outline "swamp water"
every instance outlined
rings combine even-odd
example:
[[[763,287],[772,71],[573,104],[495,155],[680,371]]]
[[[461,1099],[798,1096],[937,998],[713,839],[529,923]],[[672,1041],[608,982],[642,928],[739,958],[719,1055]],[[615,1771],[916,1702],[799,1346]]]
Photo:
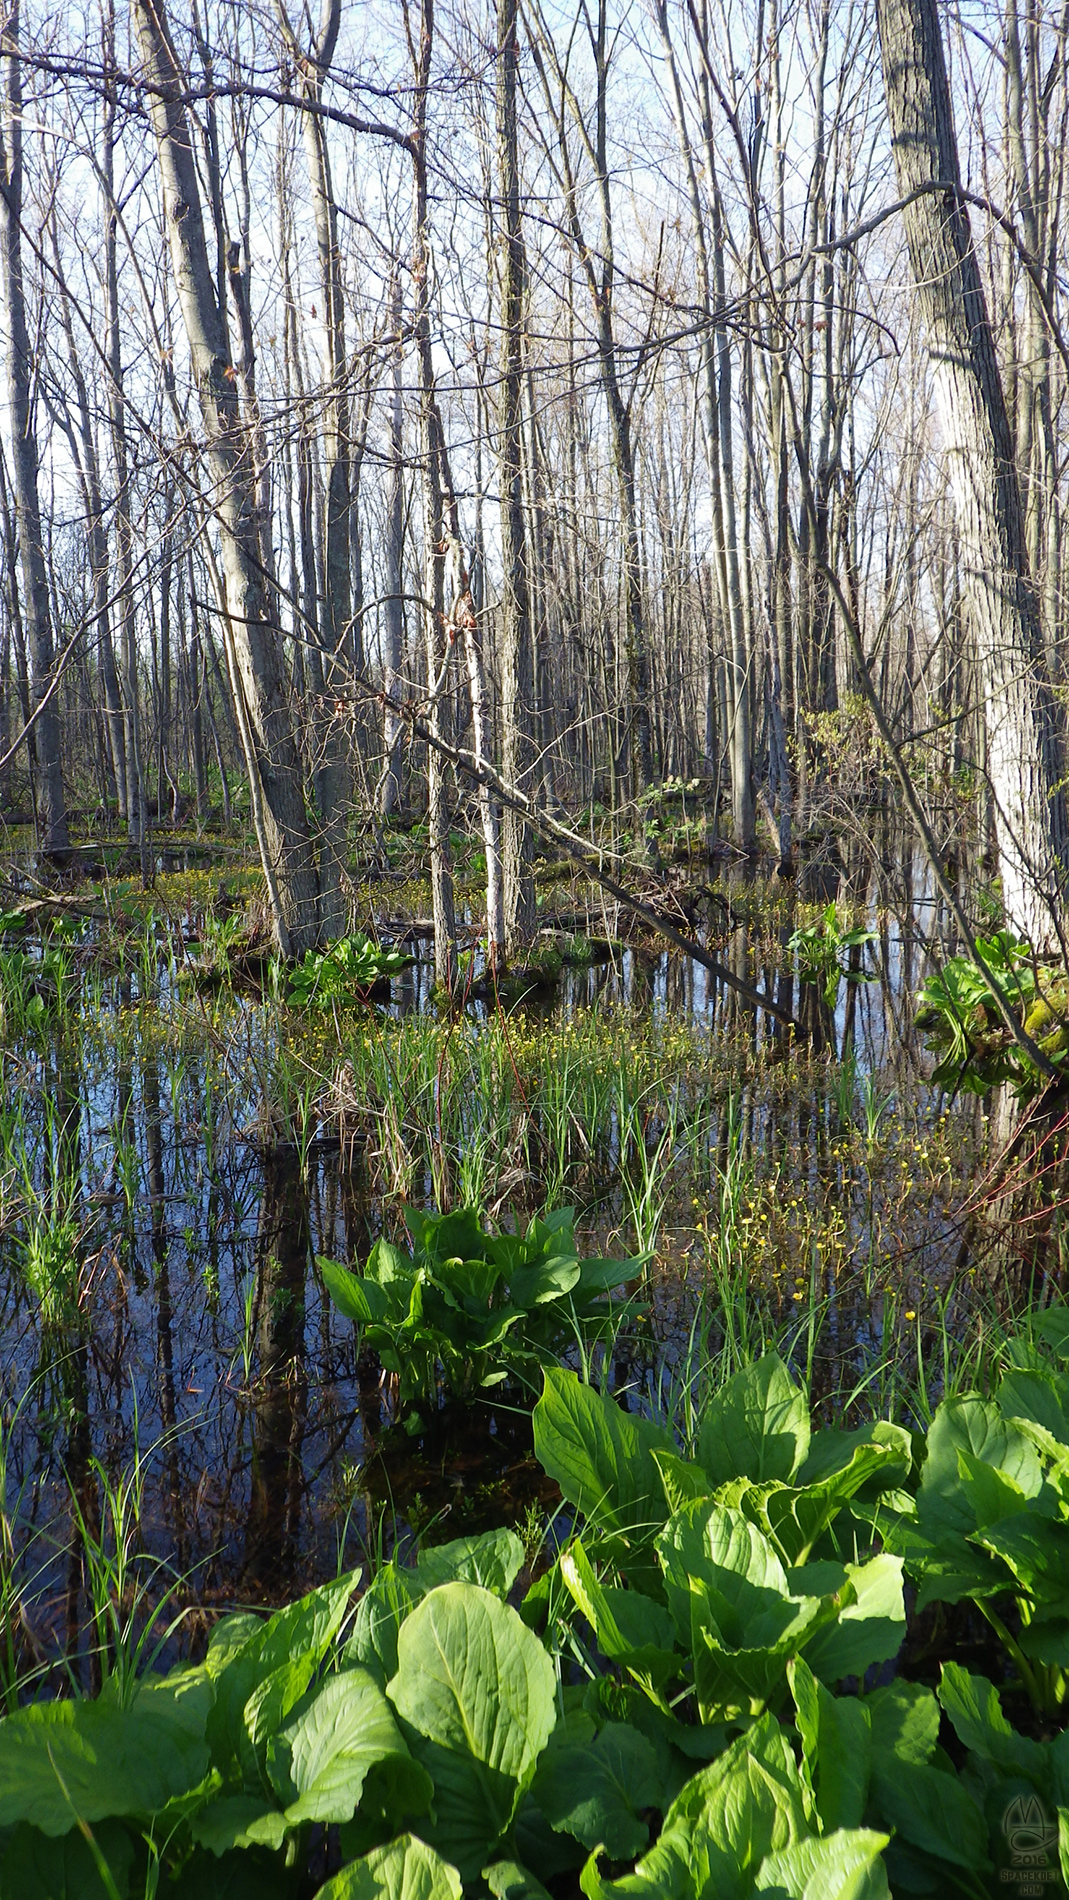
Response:
[[[910,1006],[941,920],[920,882],[896,924],[868,890],[878,981],[841,985],[834,1017],[797,981],[785,949],[795,896],[733,890],[734,924],[709,944],[725,963],[809,1024],[810,1040],[794,1043],[768,1014],[751,1014],[704,968],[632,946],[503,1012],[475,1005],[448,1023],[429,1010],[430,970],[419,961],[396,982],[388,1006],[314,1012],[189,981],[183,933],[153,920],[121,950],[93,934],[4,953],[42,961],[39,984],[10,984],[0,1070],[0,1344],[6,1532],[0,1579],[7,1603],[20,1603],[27,1661],[85,1672],[91,1645],[86,1562],[123,1544],[165,1560],[148,1587],[209,1611],[290,1597],[414,1527],[448,1538],[493,1522],[540,1523],[554,1496],[533,1459],[524,1417],[475,1401],[432,1437],[407,1439],[394,1422],[390,1387],[321,1290],[316,1255],[360,1263],[377,1235],[401,1231],[401,1206],[483,1205],[495,1218],[524,1218],[542,1206],[576,1205],[583,1240],[613,1255],[647,1254],[643,1313],[613,1344],[612,1376],[650,1406],[681,1416],[689,1378],[712,1359],[725,1369],[775,1339],[810,1379],[817,1404],[877,1411],[939,1389],[948,1339],[980,1352],[992,1294],[962,1257],[963,1208],[983,1192],[987,1126],[975,1100],[948,1102],[925,1082]],[[195,1646],[204,1623],[195,1606],[175,1641]]]

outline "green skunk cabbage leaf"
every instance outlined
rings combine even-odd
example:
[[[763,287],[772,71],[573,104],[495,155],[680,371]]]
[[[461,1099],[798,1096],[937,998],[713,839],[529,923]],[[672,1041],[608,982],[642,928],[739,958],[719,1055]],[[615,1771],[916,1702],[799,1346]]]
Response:
[[[560,1574],[578,1607],[589,1623],[606,1658],[623,1666],[640,1681],[657,1689],[680,1670],[681,1659],[674,1647],[675,1630],[672,1618],[665,1608],[639,1592],[602,1584],[593,1570],[580,1539],[575,1539],[559,1560]]]
[[[466,1537],[419,1552],[414,1569],[391,1561],[377,1571],[359,1603],[352,1636],[343,1653],[343,1667],[354,1662],[368,1669],[382,1688],[397,1671],[397,1636],[402,1623],[425,1593],[445,1582],[460,1581],[481,1585],[504,1600],[523,1564],[523,1545],[514,1531],[500,1528],[477,1536]]]
[[[1043,1745],[1017,1733],[1011,1726],[1003,1713],[998,1691],[986,1678],[972,1674],[957,1663],[943,1664],[938,1699],[951,1722],[960,1741],[970,1752],[991,1762],[1006,1774],[1022,1774],[1045,1786],[1048,1773],[1047,1752]]]
[[[898,1762],[922,1766],[929,1762],[936,1748],[940,1723],[939,1707],[933,1692],[919,1685],[899,1680],[870,1692],[865,1699],[872,1734],[874,1763],[889,1773],[894,1773]]]
[[[648,1843],[649,1827],[639,1816],[643,1809],[661,1807],[663,1796],[657,1753],[650,1741],[629,1725],[607,1724],[591,1744],[568,1743],[548,1749],[542,1757],[532,1787],[532,1796],[553,1829],[571,1834],[590,1850],[600,1846],[614,1860],[632,1860]]]
[[[899,1839],[929,1855],[971,1872],[989,1871],[987,1822],[980,1808],[960,1777],[934,1767],[895,1760],[888,1768],[878,1755],[874,1760],[873,1787],[874,1806],[881,1820],[894,1829]]]
[[[903,1557],[908,1571],[919,1578],[918,1609],[934,1601],[955,1602],[966,1596],[976,1599],[997,1594],[1011,1585],[1006,1564],[985,1541],[982,1548],[975,1534],[1022,1512],[1022,1500],[1036,1499],[1043,1485],[1042,1463],[1027,1431],[1007,1422],[998,1406],[973,1394],[942,1403],[929,1431],[915,1518],[903,1516],[879,1524],[886,1546]]]
[[[360,1574],[356,1570],[315,1591],[275,1614],[226,1661],[216,1678],[216,1698],[206,1727],[214,1765],[227,1777],[237,1770],[257,1778],[264,1761],[267,1739],[296,1704],[336,1638]]]
[[[884,1552],[863,1565],[845,1564],[846,1581],[853,1586],[853,1600],[846,1603],[834,1623],[817,1632],[806,1648],[806,1658],[814,1672],[826,1682],[836,1682],[847,1676],[862,1676],[872,1664],[889,1660],[897,1654],[906,1633],[901,1559]]]
[[[481,1227],[478,1210],[473,1207],[464,1207],[444,1215],[431,1213],[407,1205],[404,1210],[404,1218],[417,1250],[421,1251],[436,1264],[481,1257],[488,1239]]]
[[[669,1605],[681,1636],[691,1649],[700,1714],[704,1723],[757,1712],[782,1678],[787,1662],[834,1620],[853,1595],[853,1587],[841,1566],[814,1566],[834,1573],[828,1589],[821,1580],[795,1591],[770,1540],[740,1512],[713,1501],[699,1501],[676,1513],[657,1541],[657,1552],[664,1570]]]
[[[352,1668],[330,1677],[295,1710],[286,1725],[268,1744],[268,1775],[284,1810],[288,1828],[305,1821],[344,1822],[353,1815],[368,1772],[375,1763],[389,1760],[394,1774],[409,1783],[407,1804],[411,1812],[428,1806],[432,1791],[426,1776],[412,1760],[384,1696],[369,1674]]]
[[[27,1821],[49,1836],[63,1835],[79,1820],[94,1824],[103,1818],[154,1812],[201,1782],[209,1765],[204,1729],[211,1691],[203,1670],[178,1672],[174,1678],[148,1679],[129,1708],[119,1708],[106,1694],[94,1701],[66,1700],[39,1704],[19,1710],[0,1721],[0,1828]]]
[[[503,1599],[507,1596],[523,1564],[524,1554],[522,1542],[513,1530],[497,1529],[478,1536],[464,1537],[443,1545],[421,1550],[416,1559],[416,1581],[425,1591],[446,1582],[461,1581],[479,1585]]]
[[[771,1353],[734,1375],[714,1396],[703,1419],[699,1437],[699,1460],[715,1487],[744,1476],[756,1482],[793,1480],[808,1453],[810,1441],[809,1409],[805,1397],[777,1353]]]
[[[686,1461],[673,1452],[657,1449],[652,1454],[660,1476],[669,1513],[674,1513],[690,1502],[709,1497],[712,1487],[708,1476],[700,1465]]]
[[[693,1597],[698,1596],[713,1604],[720,1636],[727,1642],[754,1648],[776,1637],[794,1609],[784,1567],[770,1540],[740,1512],[711,1499],[696,1500],[675,1513],[657,1540],[657,1552],[665,1577],[668,1602],[682,1641],[690,1642]]]
[[[1043,1427],[1065,1447],[1069,1447],[1069,1377],[1049,1367],[1038,1367],[1030,1370],[1019,1369],[1008,1372],[1000,1382],[997,1395],[1000,1408],[1007,1419],[1027,1419]]]
[[[650,1422],[627,1413],[569,1371],[553,1367],[546,1370],[543,1394],[533,1413],[535,1453],[546,1472],[559,1484],[563,1496],[601,1529],[637,1536],[651,1535],[664,1523],[666,1515],[662,1484],[652,1452],[673,1450],[669,1436]]]
[[[526,1311],[537,1305],[549,1303],[569,1293],[579,1284],[581,1276],[580,1262],[577,1257],[558,1256],[536,1261],[518,1268],[508,1277],[509,1301]]]
[[[384,1846],[378,1847],[343,1869],[318,1890],[317,1900],[461,1900],[461,1882],[458,1872],[431,1847],[407,1833]]]
[[[1063,1613],[1069,1596],[1069,1531],[1064,1523],[1043,1517],[1036,1510],[1022,1511],[976,1531],[972,1540],[1005,1562],[1020,1592],[1032,1595]]]
[[[431,1775],[435,1791],[434,1841],[458,1866],[464,1879],[474,1879],[509,1826],[555,1723],[555,1673],[550,1657],[514,1611],[481,1587],[455,1581],[428,1593],[402,1626],[398,1641],[398,1668],[387,1693],[411,1734],[411,1751]]]
[[[898,1448],[888,1444],[868,1443],[856,1446],[848,1463],[806,1484],[791,1485],[779,1482],[756,1484],[741,1480],[720,1489],[722,1501],[743,1510],[774,1542],[786,1564],[803,1563],[820,1536],[830,1526],[839,1512],[864,1486],[882,1474],[889,1480],[902,1468]]]
[[[285,1816],[265,1796],[248,1793],[219,1794],[190,1816],[190,1834],[196,1844],[219,1857],[233,1849],[244,1849],[255,1846],[277,1849],[283,1842],[286,1830]]]
[[[246,1643],[264,1629],[264,1619],[251,1612],[236,1612],[223,1617],[214,1627],[209,1638],[208,1648],[204,1666],[209,1676],[214,1679]]]
[[[401,1626],[423,1594],[415,1570],[390,1561],[377,1570],[359,1602],[351,1636],[342,1653],[342,1668],[356,1663],[369,1671],[383,1689],[397,1667],[397,1638]]]
[[[331,1300],[343,1316],[359,1326],[375,1325],[384,1321],[392,1310],[393,1302],[383,1286],[375,1279],[359,1275],[340,1264],[323,1257],[318,1262],[323,1281]]]
[[[1020,1647],[1023,1654],[1032,1660],[1061,1668],[1069,1668],[1069,1616],[1059,1613],[1059,1609],[1041,1604],[1036,1611],[1032,1622],[1020,1632]],[[1064,1595],[1059,1600],[1061,1607],[1065,1602]]]
[[[757,1876],[756,1893],[769,1895],[771,1900],[889,1900],[887,1874],[880,1857],[890,1837],[872,1831],[843,1829],[820,1839],[806,1839],[766,1858]]]
[[[306,1651],[276,1669],[253,1689],[244,1706],[244,1727],[238,1738],[238,1763],[240,1773],[246,1785],[255,1788],[260,1787],[262,1771],[266,1765],[266,1753],[269,1742],[292,1709],[299,1703],[310,1683],[317,1666],[315,1656]]]
[[[514,1860],[500,1860],[483,1869],[483,1878],[495,1900],[552,1900],[545,1886],[519,1862]]]
[[[922,1529],[932,1534],[944,1529],[967,1535],[975,1528],[975,1512],[965,1493],[961,1478],[960,1453],[966,1454],[1007,1474],[1028,1497],[1037,1495],[1043,1480],[1037,1452],[1022,1432],[1007,1423],[999,1407],[972,1394],[940,1404],[929,1432],[918,1505]]]
[[[796,1720],[802,1744],[802,1760],[814,1790],[817,1811],[824,1831],[859,1828],[866,1807],[872,1755],[872,1735],[866,1703],[851,1697],[835,1698],[815,1677],[805,1658],[798,1658],[790,1667],[789,1674],[796,1707]]]
[[[105,1886],[88,1842],[76,1827],[62,1837],[50,1837],[23,1822],[13,1830],[0,1852],[0,1893],[22,1900],[110,1900],[109,1890]],[[135,1850],[130,1833],[120,1823],[105,1821],[93,1826],[94,1841],[106,1864],[120,1900],[127,1900]]]
[[[635,1900],[696,1900],[704,1894],[719,1900],[742,1900],[751,1893],[758,1869],[769,1854],[788,1848],[808,1833],[804,1791],[787,1737],[772,1718],[765,1715],[712,1764],[690,1779],[668,1811],[660,1837],[631,1873],[612,1883],[602,1879],[593,1855],[580,1878],[587,1900],[609,1900],[635,1895]]]
[[[858,1450],[875,1446],[895,1456],[879,1474],[889,1481],[898,1485],[910,1473],[913,1455],[911,1435],[905,1427],[886,1420],[877,1420],[851,1431],[830,1427],[819,1429],[812,1436],[807,1457],[796,1476],[799,1485],[806,1486],[825,1480],[849,1469]]]

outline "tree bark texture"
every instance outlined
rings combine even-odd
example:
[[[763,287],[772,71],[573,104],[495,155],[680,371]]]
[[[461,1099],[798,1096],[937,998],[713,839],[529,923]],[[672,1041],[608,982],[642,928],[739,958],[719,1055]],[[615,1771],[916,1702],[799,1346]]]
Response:
[[[157,141],[171,258],[203,417],[226,586],[226,628],[238,724],[243,736],[251,792],[262,813],[261,848],[275,909],[275,927],[282,953],[295,955],[314,945],[318,934],[318,893],[314,853],[306,815],[301,769],[289,698],[276,605],[270,595],[262,556],[254,460],[247,430],[243,427],[224,314],[212,277],[188,118],[182,101],[183,83],[161,0],[134,0],[134,21],[145,73],[152,86],[150,110]]]
[[[17,1],[7,9],[0,34],[0,55],[3,61],[3,137],[0,152],[0,250],[8,341],[8,388],[13,455],[15,507],[23,585],[22,616],[28,639],[32,675],[31,710],[36,713],[32,757],[36,763],[35,791],[39,845],[45,856],[65,858],[69,845],[61,754],[61,729],[53,686],[54,645],[39,496],[39,457],[32,398],[33,379],[22,261],[23,172],[22,149],[23,102],[19,50],[19,11]]]
[[[526,271],[521,221],[517,129],[517,0],[499,0],[496,104],[499,176],[504,219],[501,302],[502,351],[499,434],[502,564],[503,587],[499,654],[503,775],[512,783],[529,789],[533,771],[533,653],[528,558],[523,490],[522,437],[523,324]],[[535,904],[530,831],[522,816],[506,806],[501,819],[507,954],[511,955],[533,930]]]
[[[908,201],[904,216],[912,272],[927,331],[958,524],[962,561],[985,700],[989,776],[995,807],[1004,903],[1008,922],[1037,946],[1050,941],[1063,887],[1067,843],[1065,802],[1060,779],[1058,718],[1047,671],[1038,602],[1029,572],[1013,440],[960,178],[947,72],[935,0],[876,0],[884,76],[899,191]]]

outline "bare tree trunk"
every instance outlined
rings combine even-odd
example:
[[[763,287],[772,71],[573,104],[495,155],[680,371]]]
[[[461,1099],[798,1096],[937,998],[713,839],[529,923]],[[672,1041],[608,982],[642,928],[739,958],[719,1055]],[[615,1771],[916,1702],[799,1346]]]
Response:
[[[960,178],[948,80],[935,0],[876,0],[884,74],[899,191],[907,199],[904,216],[917,300],[925,318],[957,511],[959,535],[986,709],[988,768],[995,807],[1005,910],[1011,924],[1038,946],[1050,941],[1060,904],[1067,849],[1065,799],[1060,787],[1058,720],[1047,671],[1037,602],[1028,568],[1013,442]]]
[[[306,816],[300,761],[289,701],[276,603],[267,584],[251,445],[242,422],[223,309],[212,278],[188,120],[182,98],[186,88],[170,38],[162,0],[134,0],[134,21],[142,59],[153,89],[149,107],[157,141],[172,262],[204,420],[225,577],[225,626],[237,717],[253,799],[262,806],[261,854],[272,903],[276,935],[283,954],[299,954],[318,940],[317,876]]]
[[[447,635],[444,608],[444,576],[442,426],[436,400],[429,306],[431,275],[426,116],[434,31],[433,0],[421,0],[411,152],[413,161],[415,201],[415,237],[413,274],[416,302],[414,325],[420,384],[421,449],[424,495],[424,623],[428,698],[427,727],[432,740],[442,737],[442,707],[453,654],[452,635]],[[454,896],[444,768],[441,755],[432,743],[427,749],[428,837],[434,930],[436,981],[443,992],[451,996],[457,979]]]
[[[106,200],[105,282],[108,377],[108,409],[115,483],[115,543],[124,694],[124,751],[126,763],[126,815],[128,838],[137,846],[143,886],[150,884],[149,825],[141,728],[141,701],[133,589],[133,530],[130,516],[131,496],[121,346],[121,325],[118,290],[117,221],[114,185],[115,99],[111,90],[105,104],[102,176]],[[105,57],[109,74],[114,66],[114,6],[108,6]]]
[[[86,513],[88,546],[93,588],[93,643],[97,648],[104,702],[103,717],[110,766],[109,775],[120,822],[128,822],[128,798],[125,741],[121,693],[110,626],[110,589],[108,544],[97,447],[88,389],[77,350],[66,283],[59,283],[59,307],[78,410],[78,436],[76,440],[71,420],[69,437],[80,474]],[[53,246],[58,278],[61,274],[58,236],[53,222]]]
[[[398,340],[391,354],[389,465],[387,479],[387,518],[384,553],[386,598],[384,605],[385,634],[384,687],[388,702],[384,715],[384,762],[380,808],[382,817],[388,817],[400,802],[400,756],[404,729],[400,719],[389,703],[395,695],[403,661],[404,637],[403,583],[404,565],[404,441],[402,311],[400,280],[395,270],[391,282],[391,324]]]
[[[348,902],[345,892],[348,812],[352,787],[346,727],[332,718],[331,708],[347,677],[352,628],[350,409],[338,224],[324,120],[315,110],[304,113],[302,122],[317,241],[326,349],[327,394],[320,411],[325,470],[325,509],[323,525],[323,610],[319,628],[321,654],[310,653],[317,695],[315,780],[319,826],[320,935],[327,938],[343,934],[348,922]],[[279,9],[286,37],[302,72],[302,94],[314,107],[321,101],[323,82],[333,58],[342,11],[342,0],[324,0],[319,30],[310,56],[302,56],[280,2]]]
[[[497,107],[498,164],[504,215],[504,241],[502,263],[502,356],[499,442],[503,590],[499,655],[503,775],[510,783],[530,791],[533,768],[533,652],[527,543],[523,499],[522,432],[522,337],[526,269],[520,212],[520,189],[517,132],[517,0],[498,0]],[[531,832],[522,816],[507,806],[502,816],[505,942],[509,956],[532,934],[535,912]]]
[[[28,636],[32,670],[31,711],[36,714],[32,758],[36,762],[35,789],[39,847],[45,855],[60,860],[68,856],[69,842],[61,756],[60,722],[53,687],[54,648],[39,499],[39,458],[31,395],[33,378],[24,288],[21,233],[23,193],[22,130],[23,107],[19,45],[19,0],[11,0],[0,28],[4,116],[0,149],[0,248],[8,342],[8,383],[14,470],[15,507],[23,582],[22,615]]]

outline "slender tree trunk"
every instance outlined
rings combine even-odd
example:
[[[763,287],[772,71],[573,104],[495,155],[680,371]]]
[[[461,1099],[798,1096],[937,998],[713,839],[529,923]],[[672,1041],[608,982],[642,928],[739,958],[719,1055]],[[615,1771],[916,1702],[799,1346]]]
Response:
[[[78,411],[78,440],[76,444],[71,423],[72,449],[80,466],[93,592],[93,641],[99,656],[99,672],[104,694],[103,718],[109,759],[109,776],[120,822],[127,822],[128,815],[125,740],[120,686],[111,632],[109,552],[96,439],[88,389],[76,346],[66,283],[59,287],[59,306]],[[53,247],[58,277],[61,262],[57,232],[53,224]]]
[[[143,64],[153,88],[149,106],[157,141],[171,256],[204,422],[225,577],[225,627],[236,713],[253,798],[262,808],[261,855],[272,903],[275,931],[282,954],[299,954],[316,943],[318,933],[316,867],[306,814],[300,761],[289,700],[277,606],[266,582],[257,496],[247,431],[242,423],[224,313],[211,272],[187,114],[182,100],[186,87],[170,38],[162,0],[134,0],[134,21]]]
[[[124,752],[126,764],[126,814],[128,838],[138,849],[142,882],[146,887],[151,881],[148,809],[141,726],[141,702],[133,582],[133,526],[130,515],[131,495],[121,343],[121,321],[118,290],[117,219],[114,183],[115,95],[110,91],[105,107],[102,174],[106,203],[105,282],[108,377],[108,410],[115,483],[115,544],[124,690]],[[110,73],[114,65],[114,7],[108,6],[105,59]]]
[[[1067,851],[1065,799],[1060,784],[1058,719],[1047,672],[1037,601],[1028,568],[1013,442],[966,207],[962,198],[951,102],[936,0],[876,0],[884,73],[899,193],[918,193],[903,211],[912,271],[928,337],[957,512],[959,536],[986,710],[988,770],[995,807],[1004,902],[1009,922],[1038,946],[1050,942],[1060,905]]]
[[[399,277],[395,270],[391,282],[391,324],[398,340],[391,354],[389,458],[386,505],[387,520],[384,553],[386,598],[384,605],[385,644],[384,663],[384,687],[388,702],[395,697],[403,663],[404,641],[404,441],[402,303]],[[384,715],[384,762],[380,809],[382,817],[389,817],[401,802],[400,761],[403,730],[401,719],[388,703]]]
[[[346,725],[333,717],[333,706],[347,678],[352,636],[350,408],[337,206],[334,197],[325,121],[314,109],[303,114],[302,125],[315,222],[326,351],[327,396],[318,411],[325,467],[325,510],[322,530],[324,588],[320,634],[321,656],[316,656],[315,779],[319,829],[320,935],[327,938],[343,934],[348,922],[348,901],[345,891],[351,776]],[[342,11],[342,0],[323,0],[320,28],[310,56],[302,56],[280,5],[287,39],[303,70],[302,93],[312,106],[318,105],[334,53]]]
[[[415,197],[413,278],[416,302],[414,326],[420,385],[420,416],[424,501],[424,623],[428,700],[427,723],[432,739],[441,736],[443,704],[453,656],[452,632],[447,633],[444,607],[444,561],[445,557],[441,419],[437,408],[429,307],[431,275],[427,140],[427,109],[434,30],[433,0],[422,0],[411,147]],[[427,747],[428,838],[434,931],[436,981],[444,993],[452,996],[457,978],[454,897],[444,765],[440,754],[433,745]]]
[[[69,841],[61,755],[61,725],[53,685],[54,647],[39,498],[39,457],[32,402],[33,373],[23,278],[21,225],[23,208],[22,99],[18,0],[11,0],[0,26],[0,57],[3,69],[3,125],[0,143],[0,251],[8,342],[8,393],[13,454],[15,507],[23,585],[22,608],[32,667],[31,710],[36,713],[32,759],[36,761],[35,790],[39,846],[43,854],[61,861],[68,855]]]
[[[499,423],[502,566],[503,582],[499,660],[503,775],[509,783],[530,791],[534,764],[533,731],[533,654],[527,543],[523,501],[522,427],[523,324],[526,268],[521,222],[517,121],[517,0],[498,0],[497,105],[498,162],[504,221],[501,299],[502,354]],[[505,939],[509,956],[532,934],[535,912],[531,832],[522,816],[506,806],[502,819]]]

